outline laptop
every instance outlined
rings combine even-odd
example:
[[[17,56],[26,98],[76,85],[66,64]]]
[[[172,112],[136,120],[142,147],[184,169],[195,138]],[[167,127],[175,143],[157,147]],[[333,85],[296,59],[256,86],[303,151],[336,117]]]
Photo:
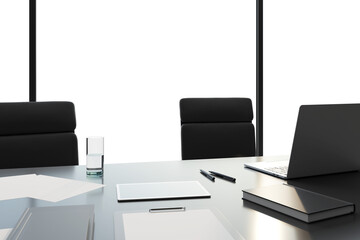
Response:
[[[356,171],[360,169],[360,104],[335,104],[331,105],[302,105],[299,110],[296,128],[290,157],[289,161],[273,162],[264,162],[246,163],[245,167],[249,168],[281,178],[286,179],[290,179],[328,174]]]

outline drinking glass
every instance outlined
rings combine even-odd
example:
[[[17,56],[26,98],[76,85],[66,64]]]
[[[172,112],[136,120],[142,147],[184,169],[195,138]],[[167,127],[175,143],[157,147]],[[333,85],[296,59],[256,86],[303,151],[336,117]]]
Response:
[[[87,138],[86,139],[86,171],[87,175],[94,176],[101,176],[103,175],[104,155],[104,137],[89,137]]]

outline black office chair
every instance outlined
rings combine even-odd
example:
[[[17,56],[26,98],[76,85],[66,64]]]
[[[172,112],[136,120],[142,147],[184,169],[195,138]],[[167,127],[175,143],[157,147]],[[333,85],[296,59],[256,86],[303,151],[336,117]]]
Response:
[[[17,103],[0,103],[0,168],[13,168],[36,167],[74,165],[78,165],[78,151],[77,138],[74,132],[76,126],[75,111],[73,103],[69,102],[21,102]]]
[[[185,98],[180,100],[181,132],[181,147],[183,160],[213,158],[240,157],[251,156],[255,156],[255,138],[254,127],[252,123],[253,116],[252,103],[250,99],[246,98]]]

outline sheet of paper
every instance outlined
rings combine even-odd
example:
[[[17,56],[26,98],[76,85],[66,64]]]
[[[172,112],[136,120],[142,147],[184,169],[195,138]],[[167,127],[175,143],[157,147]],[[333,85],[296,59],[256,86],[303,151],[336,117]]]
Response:
[[[126,240],[154,239],[161,240],[185,240],[233,240],[235,239],[225,228],[216,216],[208,209],[202,209],[200,210],[187,210],[183,212],[173,212],[151,213],[147,212],[137,213],[128,213],[122,214],[125,236]],[[120,239],[115,230],[115,239]],[[120,227],[116,226],[117,222],[115,216],[115,228]]]
[[[0,178],[0,200],[4,200],[27,197],[34,198],[47,201],[56,202],[78,195],[103,187],[105,185],[83,181],[79,181],[70,179],[47,176],[43,175],[30,174],[28,175],[21,175],[8,177],[4,177]]]
[[[0,229],[0,240],[6,240],[8,235],[9,235],[12,230],[12,228],[9,228],[5,229]]]
[[[19,198],[28,197],[26,191],[26,185],[25,187],[23,183],[32,182],[36,176],[36,174],[28,174],[26,175],[22,175],[5,177],[1,177],[0,180],[0,200],[6,200]]]
[[[28,192],[28,197],[49,201],[56,202],[97,189],[105,186],[101,184],[92,183],[84,181],[80,181],[69,179],[54,177],[43,175],[38,175],[32,183],[32,186]]]

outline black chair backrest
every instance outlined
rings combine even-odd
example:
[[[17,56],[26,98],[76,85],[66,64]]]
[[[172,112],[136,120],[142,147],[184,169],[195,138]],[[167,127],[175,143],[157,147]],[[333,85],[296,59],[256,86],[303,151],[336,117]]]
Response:
[[[185,98],[180,100],[181,132],[181,140],[182,160],[194,159],[217,158],[255,156],[255,136],[254,127],[252,123],[253,116],[252,103],[250,99],[246,98]]]
[[[19,102],[15,103],[0,103],[0,168],[13,168],[36,167],[74,165],[78,165],[78,149],[77,138],[74,132],[76,126],[75,109],[73,103],[69,102]]]

